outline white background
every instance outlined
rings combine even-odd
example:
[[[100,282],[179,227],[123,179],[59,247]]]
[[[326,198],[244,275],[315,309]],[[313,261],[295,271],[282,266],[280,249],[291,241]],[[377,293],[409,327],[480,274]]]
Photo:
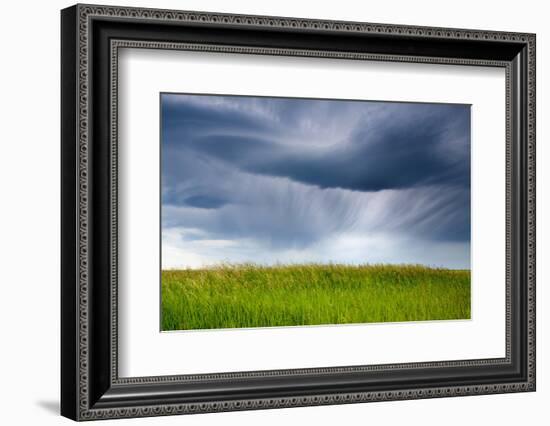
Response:
[[[0,356],[0,396],[2,403],[1,419],[3,424],[69,424],[68,420],[58,417],[59,368],[59,10],[70,2],[52,0],[48,2],[27,1],[4,4],[1,30],[2,60],[0,84],[0,101],[2,116],[0,131],[0,180],[2,199],[0,227],[0,245],[2,264],[0,271],[0,325],[3,329]],[[550,215],[550,171],[547,166],[550,156],[547,140],[550,128],[542,118],[550,116],[550,109],[547,77],[550,73],[550,29],[547,25],[548,12],[541,1],[464,1],[444,4],[438,1],[413,1],[361,2],[349,0],[330,2],[285,0],[256,2],[248,0],[141,1],[119,2],[142,6],[364,21],[537,32],[538,100],[537,203],[539,223],[537,227],[538,277],[538,391],[534,393],[307,408],[148,419],[118,420],[119,424],[255,425],[260,424],[349,424],[466,425],[487,422],[503,425],[547,423],[550,396],[549,337],[550,333],[549,292],[546,286],[550,278],[550,231],[547,219]],[[106,0],[106,4],[120,4]]]
[[[505,353],[505,96],[505,74],[502,68],[331,60],[314,58],[229,55],[216,53],[123,49],[119,55],[119,182],[121,198],[119,204],[119,374],[124,377],[298,368],[504,357]],[[159,333],[159,175],[159,92],[227,93],[245,95],[316,97],[397,101],[472,103],[472,319],[458,321],[436,321],[336,326],[289,327],[222,330],[211,330]],[[227,348],[220,358],[219,348]]]

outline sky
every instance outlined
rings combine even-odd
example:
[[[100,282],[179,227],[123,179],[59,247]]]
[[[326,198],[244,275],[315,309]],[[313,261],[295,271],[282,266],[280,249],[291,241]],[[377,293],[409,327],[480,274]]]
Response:
[[[251,262],[265,265],[308,262],[358,264],[371,263],[414,264],[461,269],[470,268],[470,105],[355,101],[216,95],[163,94],[161,98],[161,130],[162,268],[201,268],[223,263]]]

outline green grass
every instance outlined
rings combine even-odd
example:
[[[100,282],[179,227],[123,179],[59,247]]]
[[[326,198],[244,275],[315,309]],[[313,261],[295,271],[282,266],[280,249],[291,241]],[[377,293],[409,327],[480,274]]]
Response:
[[[244,265],[227,265],[201,270],[162,270],[162,330],[177,330],[285,326],[460,319],[470,319],[470,271],[427,268],[423,266],[407,265],[363,265],[359,266],[310,264],[304,265],[285,265],[269,267],[248,264]]]

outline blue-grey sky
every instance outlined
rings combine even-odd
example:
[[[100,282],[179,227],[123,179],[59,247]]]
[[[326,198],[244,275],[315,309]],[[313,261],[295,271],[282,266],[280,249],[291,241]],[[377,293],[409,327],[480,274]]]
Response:
[[[161,94],[162,189],[162,268],[190,267],[197,268],[225,262],[288,263],[314,262],[361,263],[417,263],[454,268],[470,268],[470,106],[462,105],[200,95]]]

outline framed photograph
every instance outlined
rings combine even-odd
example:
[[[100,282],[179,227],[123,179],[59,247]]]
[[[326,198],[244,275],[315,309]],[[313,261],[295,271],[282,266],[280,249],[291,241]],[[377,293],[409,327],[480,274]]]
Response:
[[[73,420],[86,420],[516,392],[535,391],[535,34],[84,5],[77,5],[61,11],[62,89],[62,270],[61,297],[62,343],[61,412]]]

